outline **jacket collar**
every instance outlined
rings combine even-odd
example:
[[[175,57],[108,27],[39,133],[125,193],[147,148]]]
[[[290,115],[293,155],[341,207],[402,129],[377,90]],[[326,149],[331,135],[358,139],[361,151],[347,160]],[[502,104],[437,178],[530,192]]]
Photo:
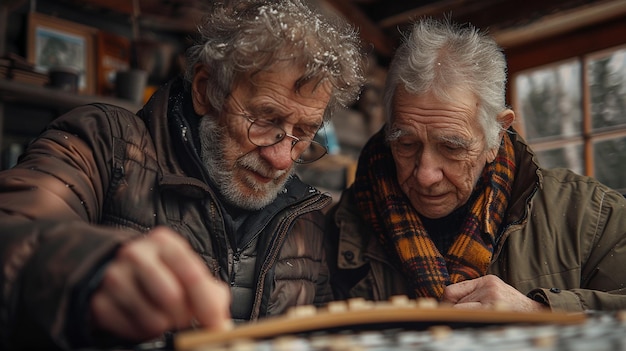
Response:
[[[535,153],[531,149],[527,143],[515,130],[511,128],[509,134],[514,145],[516,157],[517,172],[512,190],[511,199],[505,220],[502,225],[507,226],[520,223],[526,220],[528,215],[528,205],[535,192],[543,187],[543,178],[539,164]]]
[[[184,87],[183,79],[180,75],[158,89],[142,109],[137,113],[144,121],[152,138],[156,152],[160,176],[159,182],[162,187],[178,186],[182,184],[186,185],[184,191],[193,197],[202,197],[204,192],[209,191],[208,185],[204,182],[193,143],[189,123],[181,117],[184,113],[175,111],[182,111],[184,96],[190,94]]]

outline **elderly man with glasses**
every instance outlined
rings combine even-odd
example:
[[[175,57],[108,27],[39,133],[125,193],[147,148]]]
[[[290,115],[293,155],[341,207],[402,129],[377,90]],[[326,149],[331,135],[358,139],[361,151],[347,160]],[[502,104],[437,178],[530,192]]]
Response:
[[[323,304],[331,298],[323,241],[323,209],[332,199],[296,178],[293,163],[310,163],[324,156],[326,148],[313,139],[335,110],[353,103],[363,83],[363,56],[356,31],[344,21],[316,13],[298,0],[255,0],[228,7],[216,7],[199,28],[198,42],[188,48],[187,72],[160,88],[137,114],[110,105],[94,104],[77,108],[54,120],[30,145],[14,168],[0,172],[0,247],[1,253],[0,349],[61,349],[127,346],[150,340],[166,341],[170,333],[196,325],[216,329],[245,321],[284,313],[289,307],[306,304]]]

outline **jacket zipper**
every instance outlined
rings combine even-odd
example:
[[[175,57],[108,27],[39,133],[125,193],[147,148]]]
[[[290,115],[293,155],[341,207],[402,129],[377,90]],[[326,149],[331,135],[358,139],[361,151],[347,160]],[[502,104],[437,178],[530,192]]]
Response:
[[[273,265],[280,250],[290,224],[300,215],[306,213],[321,209],[331,200],[318,195],[305,200],[293,211],[279,223],[273,245],[271,245],[269,254],[266,257],[260,272],[258,282],[255,291],[255,295],[250,321],[258,319],[260,312],[260,305],[264,291],[264,284],[265,276]]]

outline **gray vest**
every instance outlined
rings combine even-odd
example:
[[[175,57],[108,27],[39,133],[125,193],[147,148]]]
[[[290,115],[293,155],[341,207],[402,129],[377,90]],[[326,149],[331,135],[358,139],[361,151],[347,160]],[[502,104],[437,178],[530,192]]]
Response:
[[[249,320],[251,314],[255,290],[256,292],[255,268],[257,257],[256,249],[258,241],[258,234],[242,248],[237,248],[235,252],[229,252],[228,259],[230,278],[229,282],[232,294],[231,313],[233,321],[237,323]]]

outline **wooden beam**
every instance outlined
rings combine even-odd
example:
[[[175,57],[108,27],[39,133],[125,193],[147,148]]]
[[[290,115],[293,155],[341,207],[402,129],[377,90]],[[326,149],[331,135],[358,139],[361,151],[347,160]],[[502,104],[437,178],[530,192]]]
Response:
[[[578,56],[584,55],[616,46],[624,45],[625,42],[623,33],[626,33],[626,14],[620,18],[604,21],[580,30],[570,32],[557,36],[527,43],[522,45],[505,48],[505,53],[507,57],[509,71],[509,75],[512,77],[518,72],[534,67],[540,66]]]
[[[326,3],[334,8],[345,17],[348,21],[352,23],[359,29],[361,38],[374,46],[374,50],[386,57],[391,57],[395,48],[394,45],[393,40],[389,38],[382,32],[378,26],[374,23],[356,6],[352,2],[344,0],[322,0]]]
[[[558,35],[581,28],[606,21],[626,15],[626,1],[622,0],[611,0],[597,3],[593,3],[570,10],[557,13],[552,15],[548,15],[523,27],[492,31],[492,34],[501,47],[515,47],[530,42]]]
[[[128,15],[133,15],[133,1],[125,0],[90,0],[84,3],[94,6],[106,9],[120,13]]]
[[[437,1],[424,5],[416,4],[414,9],[391,16],[384,19],[379,22],[379,26],[382,28],[391,28],[411,22],[419,17],[428,16],[433,16],[435,15],[440,16],[450,10],[464,6],[467,0],[440,0],[442,1]]]

